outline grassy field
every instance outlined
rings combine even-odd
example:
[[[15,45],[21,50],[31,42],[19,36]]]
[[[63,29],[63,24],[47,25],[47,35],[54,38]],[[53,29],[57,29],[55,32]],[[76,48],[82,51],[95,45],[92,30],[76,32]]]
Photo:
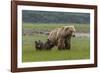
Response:
[[[47,35],[37,34],[33,35],[23,35],[23,38],[22,42],[23,40],[22,55],[22,62],[28,62],[43,61],[47,61],[62,60],[72,60],[85,59],[89,59],[90,57],[90,41],[89,37],[78,37],[72,38],[71,43],[71,50],[68,50],[60,51],[55,47],[51,49],[53,50],[49,51],[43,51],[45,50],[41,51],[36,51],[34,46],[34,42],[35,40],[39,40],[39,39],[43,41],[45,41],[47,39]],[[48,24],[50,25],[44,24],[28,24],[24,23],[23,25],[23,29],[25,30],[29,29],[30,30],[49,30],[49,31],[55,28],[62,26],[66,25],[64,24],[60,24],[62,25],[56,24],[52,24],[54,25]],[[88,33],[89,31],[89,25],[84,24],[83,26],[83,24],[79,25],[81,24],[76,25],[75,23],[75,27],[78,33],[79,32],[84,32]]]
[[[23,23],[23,28],[29,30],[27,29],[32,30],[48,30],[49,31],[62,26],[73,25],[74,25],[78,33],[79,32],[83,32],[87,33],[88,32],[89,34],[89,29],[90,31],[89,27],[90,29],[89,24],[50,24],[52,23],[46,24],[42,24],[34,23],[36,24],[32,23],[34,24],[30,23]],[[27,24],[28,24],[28,25],[27,26]]]

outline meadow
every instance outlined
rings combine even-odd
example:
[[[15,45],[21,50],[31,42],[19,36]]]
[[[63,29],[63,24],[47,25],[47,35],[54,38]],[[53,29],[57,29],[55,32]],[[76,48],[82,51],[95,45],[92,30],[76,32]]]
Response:
[[[36,51],[35,48],[34,43],[35,45],[34,41],[39,40],[46,42],[44,41],[46,40],[48,35],[33,33],[30,35],[23,35],[22,38],[23,36],[22,42],[23,46],[22,44],[22,62],[28,62],[43,61],[48,61],[63,60],[74,60],[85,59],[89,59],[90,57],[90,37],[72,37],[71,42],[71,50],[64,50],[60,51],[56,48],[58,47],[51,48],[53,49],[49,51],[41,50],[43,51]],[[33,30],[38,31],[50,31],[56,28],[63,26],[70,25],[74,25],[76,29],[76,32],[81,33],[89,33],[89,24],[42,24],[36,23],[38,24],[30,23],[23,23],[23,32],[28,30],[33,31],[31,30],[35,31]]]

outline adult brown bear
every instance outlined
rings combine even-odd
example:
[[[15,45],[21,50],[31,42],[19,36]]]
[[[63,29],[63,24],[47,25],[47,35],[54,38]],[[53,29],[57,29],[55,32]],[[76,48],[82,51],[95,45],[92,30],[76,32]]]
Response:
[[[71,40],[71,37],[74,36],[75,36],[75,31],[76,31],[74,26],[62,26],[61,28],[57,28],[50,32],[48,38],[54,45],[58,47],[58,49],[62,50],[63,49],[70,49],[71,43],[70,44]]]

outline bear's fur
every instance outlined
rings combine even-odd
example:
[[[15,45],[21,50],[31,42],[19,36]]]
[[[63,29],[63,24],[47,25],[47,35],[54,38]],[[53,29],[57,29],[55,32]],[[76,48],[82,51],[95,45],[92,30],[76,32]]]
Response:
[[[40,41],[35,41],[35,46],[36,50],[43,50],[44,45],[43,47],[44,42],[43,44],[43,42],[39,40]]]
[[[47,50],[52,50],[50,49],[54,46],[52,42],[48,39],[47,40],[44,44],[44,48]]]
[[[76,31],[74,26],[62,26],[61,28],[53,29],[55,30],[51,31],[48,37],[48,38],[54,45],[58,47],[59,50],[59,48],[62,49],[60,48],[65,49],[70,49],[71,45],[70,42],[72,41],[70,41],[72,36],[75,36],[74,32],[75,34],[75,30]]]
[[[76,31],[74,26],[63,26],[58,30],[57,34],[57,38],[61,38],[59,37],[64,38],[65,38],[69,36],[75,36],[75,34],[74,34]]]
[[[53,46],[52,42],[48,39],[47,40],[44,44],[43,42],[39,40],[40,41],[35,41],[35,46],[36,50],[51,50]]]
[[[59,38],[58,41],[58,42],[57,46],[59,50],[64,50],[65,48],[65,40],[63,38]]]
[[[71,37],[73,36],[67,36],[67,38],[65,40],[65,49],[66,49],[70,50],[71,46]]]
[[[57,36],[58,30],[62,29],[61,28],[57,28],[55,29],[49,33],[48,39],[55,45],[57,45],[57,41],[58,37]]]

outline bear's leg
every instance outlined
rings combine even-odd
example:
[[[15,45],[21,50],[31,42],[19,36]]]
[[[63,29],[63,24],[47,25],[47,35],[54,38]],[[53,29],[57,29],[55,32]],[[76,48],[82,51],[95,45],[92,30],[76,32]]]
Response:
[[[61,43],[58,43],[57,48],[58,46],[58,50],[62,50],[62,46]]]
[[[71,39],[69,37],[67,45],[68,46],[67,49],[70,50],[71,46]]]
[[[65,46],[65,40],[61,38],[59,39],[58,40],[58,45],[57,43],[58,50],[64,50]]]
[[[71,38],[67,38],[65,41],[65,49],[70,50],[71,46]]]
[[[60,46],[58,46],[58,50],[64,50],[64,48]]]
[[[71,44],[69,42],[68,45],[67,49],[70,50],[71,46]]]
[[[65,49],[64,47],[65,50],[68,49],[68,39],[66,39],[65,42]]]
[[[58,50],[61,50],[62,48],[62,47],[61,43],[58,43],[57,46]]]

